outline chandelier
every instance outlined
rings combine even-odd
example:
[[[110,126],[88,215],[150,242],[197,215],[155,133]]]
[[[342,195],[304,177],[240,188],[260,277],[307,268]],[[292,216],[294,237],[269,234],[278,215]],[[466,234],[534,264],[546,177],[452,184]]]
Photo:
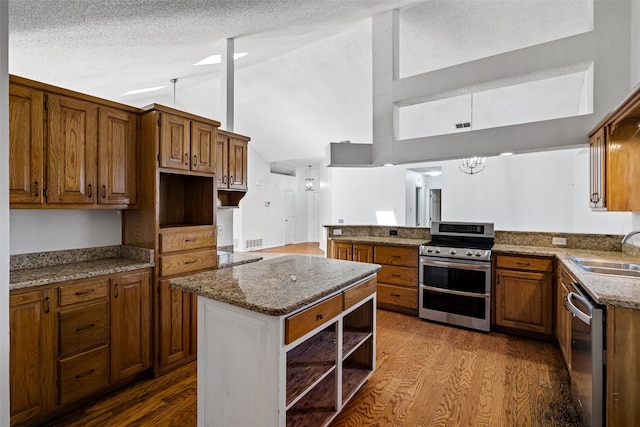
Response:
[[[310,175],[311,169],[311,165],[308,165],[308,176],[305,180],[305,191],[314,191],[314,180]]]
[[[485,166],[485,157],[473,156],[474,157],[462,158],[460,161],[459,169],[463,172],[467,174],[472,175],[480,172],[484,170]]]

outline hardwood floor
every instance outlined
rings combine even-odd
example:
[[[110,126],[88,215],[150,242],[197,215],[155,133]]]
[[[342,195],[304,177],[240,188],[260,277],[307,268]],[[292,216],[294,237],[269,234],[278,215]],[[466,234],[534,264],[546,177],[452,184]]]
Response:
[[[569,399],[569,377],[557,345],[496,333],[487,334],[426,322],[415,317],[377,309],[377,370],[330,427],[358,426],[578,426],[574,408]],[[47,425],[53,426],[196,426],[196,366],[194,362],[156,379],[146,379],[98,400]]]
[[[260,255],[269,254],[293,254],[310,255],[325,256],[325,253],[319,247],[319,243],[315,242],[306,242],[304,243],[293,244],[271,248],[252,251]]]

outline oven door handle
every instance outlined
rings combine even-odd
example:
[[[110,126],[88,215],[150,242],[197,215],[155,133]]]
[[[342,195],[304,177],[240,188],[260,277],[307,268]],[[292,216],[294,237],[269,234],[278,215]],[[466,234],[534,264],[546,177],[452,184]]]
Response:
[[[426,260],[421,258],[421,263],[424,265],[432,265],[437,266],[458,268],[470,270],[489,270],[491,266],[487,263],[483,264],[472,264],[465,262],[455,263],[457,262],[439,261],[430,259]]]
[[[490,294],[484,294],[469,292],[454,290],[440,288],[426,285],[420,286],[424,289],[435,292],[463,296],[479,298],[489,298]]]
[[[569,292],[567,299],[569,309],[573,315],[586,324],[589,325],[591,324],[592,316],[592,311],[593,307],[591,303],[587,299],[580,295],[573,292]],[[574,299],[580,302],[589,308],[589,315],[583,312],[572,303]]]

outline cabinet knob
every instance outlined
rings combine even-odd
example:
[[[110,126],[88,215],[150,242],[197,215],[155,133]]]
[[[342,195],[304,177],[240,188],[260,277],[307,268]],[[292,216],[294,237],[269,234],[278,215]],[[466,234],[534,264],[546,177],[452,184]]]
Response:
[[[321,313],[317,315],[317,320],[323,320],[324,318],[324,314]]]

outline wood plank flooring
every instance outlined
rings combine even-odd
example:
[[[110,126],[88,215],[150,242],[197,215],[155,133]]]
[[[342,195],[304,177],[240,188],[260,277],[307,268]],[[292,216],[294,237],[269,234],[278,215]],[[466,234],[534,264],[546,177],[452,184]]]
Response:
[[[557,345],[496,333],[486,334],[427,322],[411,316],[377,309],[377,370],[330,427],[358,426],[578,426],[575,410],[569,400],[569,377]],[[196,366],[194,362],[156,379],[146,379],[111,394],[47,424],[53,426],[196,426]]]
[[[293,244],[271,248],[252,251],[253,252],[260,255],[269,254],[295,254],[310,255],[325,256],[325,253],[319,247],[319,243],[315,242],[307,242],[303,243]]]

